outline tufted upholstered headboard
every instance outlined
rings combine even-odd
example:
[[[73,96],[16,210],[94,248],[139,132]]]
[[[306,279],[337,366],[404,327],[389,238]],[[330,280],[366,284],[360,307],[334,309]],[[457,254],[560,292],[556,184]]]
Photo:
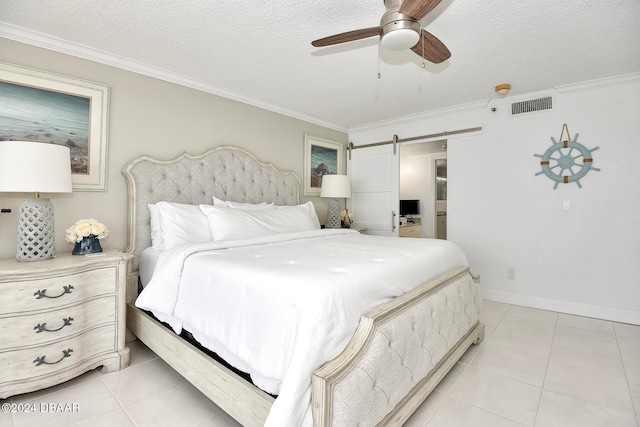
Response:
[[[220,199],[247,203],[273,202],[277,205],[295,205],[299,203],[300,178],[292,171],[280,171],[270,163],[261,162],[246,150],[231,146],[217,146],[198,155],[183,154],[173,160],[159,160],[146,155],[129,161],[123,168],[122,172],[128,185],[128,245],[126,252],[134,254],[134,259],[130,266],[130,273],[137,272],[140,254],[143,250],[151,245],[149,204],[165,201],[190,204],[212,204],[214,196]]]

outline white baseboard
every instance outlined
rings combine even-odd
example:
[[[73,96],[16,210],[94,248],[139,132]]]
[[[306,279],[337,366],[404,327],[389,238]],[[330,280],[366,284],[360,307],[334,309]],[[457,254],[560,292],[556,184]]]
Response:
[[[640,311],[611,307],[580,303],[525,295],[492,290],[484,289],[480,289],[480,294],[483,299],[499,302],[564,313],[631,324],[640,325]]]

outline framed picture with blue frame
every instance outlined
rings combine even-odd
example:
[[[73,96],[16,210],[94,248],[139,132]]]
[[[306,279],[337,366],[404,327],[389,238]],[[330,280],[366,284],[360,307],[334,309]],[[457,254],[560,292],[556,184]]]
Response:
[[[320,196],[320,192],[322,183],[322,176],[332,174],[344,175],[344,161],[343,156],[344,148],[342,143],[311,135],[305,133],[304,144],[304,196]]]

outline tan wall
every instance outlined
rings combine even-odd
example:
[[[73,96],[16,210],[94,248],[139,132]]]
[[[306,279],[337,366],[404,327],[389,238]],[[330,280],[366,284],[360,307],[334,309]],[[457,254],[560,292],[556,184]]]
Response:
[[[309,133],[342,142],[348,141],[347,134],[252,106],[124,70],[44,49],[0,38],[0,61],[109,85],[110,91],[107,192],[80,192],[53,198],[55,213],[56,249],[58,253],[71,252],[72,246],[64,241],[64,230],[78,219],[94,217],[107,225],[111,233],[102,243],[105,248],[124,249],[126,245],[126,185],[120,171],[128,160],[144,153],[170,159],[183,151],[198,153],[216,145],[235,145],[249,150],[261,160],[272,162],[278,168],[295,170],[302,180],[304,134]],[[14,257],[17,228],[17,212],[21,200],[30,195],[2,193],[0,197],[0,207],[13,209],[13,213],[0,215],[0,258]],[[326,204],[321,198],[313,198],[321,220],[326,216]]]

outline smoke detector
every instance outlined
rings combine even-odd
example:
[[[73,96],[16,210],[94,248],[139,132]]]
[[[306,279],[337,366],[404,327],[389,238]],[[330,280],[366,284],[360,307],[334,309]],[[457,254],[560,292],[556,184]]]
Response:
[[[502,97],[507,95],[511,89],[511,85],[509,84],[500,84],[495,87],[495,91],[498,95]]]

